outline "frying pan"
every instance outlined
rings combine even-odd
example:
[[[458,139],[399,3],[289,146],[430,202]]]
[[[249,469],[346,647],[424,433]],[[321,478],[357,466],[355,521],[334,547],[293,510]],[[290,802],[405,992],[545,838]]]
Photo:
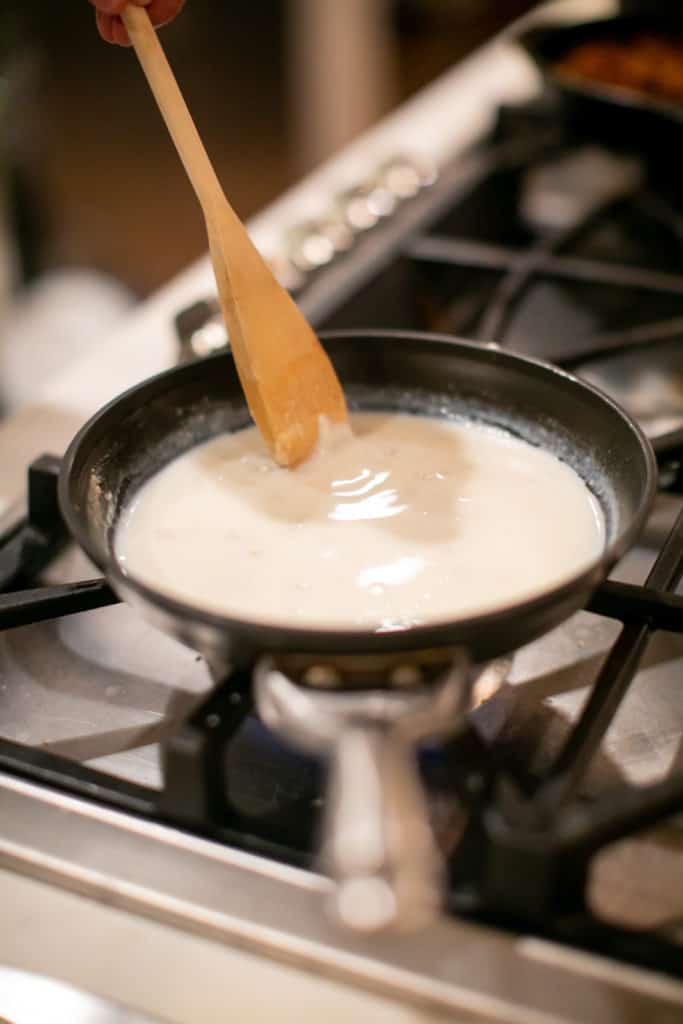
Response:
[[[617,139],[637,149],[657,147],[667,142],[683,127],[683,105],[640,92],[584,78],[561,76],[554,71],[556,63],[578,45],[599,40],[626,41],[641,32],[653,32],[683,36],[683,12],[674,4],[661,3],[648,5],[633,5],[643,10],[628,11],[620,16],[572,24],[540,24],[519,35],[518,41],[540,71],[548,84],[562,95],[569,117],[576,123],[583,134],[596,134],[601,138]]]
[[[321,338],[341,380],[351,408],[473,417],[556,453],[579,473],[599,501],[606,523],[606,547],[599,558],[565,582],[536,597],[484,614],[387,633],[278,626],[223,616],[166,595],[122,572],[112,552],[120,514],[143,483],[174,457],[221,432],[238,430],[250,422],[232,357],[226,352],[166,372],[134,387],[101,410],[76,435],[63,460],[59,484],[60,506],[70,531],[120,596],[162,629],[206,655],[209,660],[252,666],[257,702],[263,720],[300,747],[331,755],[332,777],[323,848],[325,864],[338,879],[333,909],[348,925],[368,930],[394,923],[417,924],[436,906],[440,872],[410,749],[419,739],[457,727],[481,679],[473,668],[536,638],[579,609],[636,537],[645,519],[656,488],[656,466],[649,442],[625,413],[604,394],[554,367],[491,347],[420,333],[357,330],[327,334]]]

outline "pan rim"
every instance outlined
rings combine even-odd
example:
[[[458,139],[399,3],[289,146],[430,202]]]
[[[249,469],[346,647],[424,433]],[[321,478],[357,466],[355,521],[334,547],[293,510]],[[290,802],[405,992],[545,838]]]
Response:
[[[83,442],[117,405],[130,400],[138,393],[163,380],[173,381],[182,371],[231,356],[224,350],[183,366],[172,367],[135,384],[106,403],[77,431],[62,460],[57,490],[60,508],[70,535],[107,578],[115,592],[129,604],[139,604],[197,628],[227,634],[235,633],[253,648],[268,651],[322,653],[338,646],[340,654],[385,653],[469,645],[465,637],[488,631],[518,615],[532,618],[546,606],[550,597],[557,606],[578,592],[588,594],[604,580],[620,557],[629,549],[644,525],[657,491],[657,465],[652,446],[642,429],[621,406],[599,388],[558,367],[538,359],[508,351],[495,344],[475,342],[448,335],[418,331],[355,328],[319,332],[320,341],[373,338],[462,348],[476,357],[492,358],[560,379],[583,393],[589,393],[607,405],[635,436],[645,463],[640,505],[632,518],[603,550],[599,557],[557,586],[548,588],[530,598],[463,618],[421,624],[394,631],[302,627],[223,615],[185,602],[152,587],[123,571],[111,552],[103,559],[85,529],[86,518],[71,503],[69,489],[75,463]]]

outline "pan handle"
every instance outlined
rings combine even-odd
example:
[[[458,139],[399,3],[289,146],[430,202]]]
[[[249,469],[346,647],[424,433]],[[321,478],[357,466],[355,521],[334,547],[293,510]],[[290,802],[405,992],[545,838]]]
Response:
[[[345,926],[357,932],[373,932],[390,928],[409,930],[422,926],[436,913],[441,902],[443,865],[435,842],[417,769],[414,746],[391,723],[361,722],[346,727],[336,741],[331,757],[331,775],[321,854],[323,865],[337,883],[331,897],[331,911]]]
[[[253,671],[256,704],[263,723],[299,748],[330,757],[330,773],[323,822],[321,861],[337,884],[331,895],[331,909],[335,918],[353,931],[370,933],[388,929],[407,931],[420,926],[436,913],[441,902],[443,867],[431,827],[427,805],[417,770],[416,745],[424,739],[456,732],[473,696],[473,681],[466,653],[452,652],[450,661],[428,685],[408,685],[415,672],[393,672],[387,688],[347,688],[325,692],[296,683],[267,658],[261,659]]]

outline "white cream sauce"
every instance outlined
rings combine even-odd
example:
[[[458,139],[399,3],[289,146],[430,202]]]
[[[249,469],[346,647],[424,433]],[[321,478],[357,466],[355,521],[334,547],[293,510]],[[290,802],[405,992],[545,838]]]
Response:
[[[126,511],[116,534],[116,554],[126,573],[192,604],[231,616],[290,626],[390,630],[462,617],[500,607],[549,590],[598,558],[605,544],[603,517],[597,502],[576,472],[551,454],[487,426],[396,414],[357,414],[352,417],[353,435],[338,435],[297,470],[279,469],[270,459],[255,428],[217,437],[177,458],[142,487]]]

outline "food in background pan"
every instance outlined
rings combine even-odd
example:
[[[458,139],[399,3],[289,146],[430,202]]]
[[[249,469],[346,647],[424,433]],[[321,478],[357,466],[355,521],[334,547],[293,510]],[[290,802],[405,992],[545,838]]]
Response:
[[[582,42],[571,49],[553,67],[554,73],[560,78],[601,84],[624,89],[665,101],[683,105],[683,35],[652,32],[641,32],[626,39],[619,40],[602,39]]]

